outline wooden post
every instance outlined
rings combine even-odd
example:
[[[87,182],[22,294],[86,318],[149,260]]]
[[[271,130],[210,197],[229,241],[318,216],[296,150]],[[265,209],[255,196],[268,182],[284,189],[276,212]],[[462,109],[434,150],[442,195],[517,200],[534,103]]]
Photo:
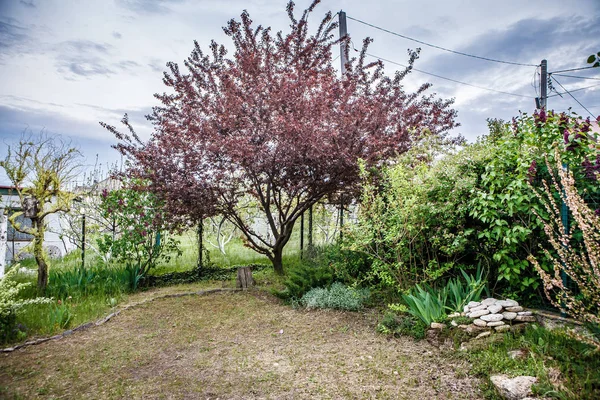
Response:
[[[254,283],[252,275],[252,271],[251,267],[239,267],[237,273],[236,287],[245,290],[249,287],[254,286]]]
[[[203,219],[201,218],[198,224],[197,230],[198,240],[198,260],[197,264],[198,274],[200,275],[201,271],[203,267]]]
[[[0,209],[0,278],[4,277],[6,265],[7,242],[7,238],[8,234],[7,229],[8,229],[7,216],[4,211],[4,209]]]
[[[304,241],[304,213],[301,214],[300,229],[300,257],[301,261],[303,259]]]
[[[311,205],[309,209],[308,224],[308,251],[311,256],[312,256],[313,244],[313,206]]]

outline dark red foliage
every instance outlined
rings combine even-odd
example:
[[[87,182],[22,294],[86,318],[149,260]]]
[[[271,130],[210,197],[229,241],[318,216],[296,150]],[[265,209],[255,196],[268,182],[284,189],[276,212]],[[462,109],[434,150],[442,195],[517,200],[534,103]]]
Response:
[[[226,48],[212,41],[208,54],[204,53],[197,42],[189,58],[184,62],[187,72],[183,73],[177,64],[169,63],[163,80],[170,92],[156,95],[161,103],[148,118],[154,125],[154,133],[148,143],[141,143],[131,128],[129,134],[120,133],[113,127],[105,125],[121,141],[116,147],[132,159],[131,172],[150,180],[154,189],[162,193],[171,213],[195,219],[215,213],[222,213],[244,233],[250,247],[268,256],[281,273],[281,251],[289,239],[295,221],[307,208],[326,195],[342,190],[349,190],[358,183],[358,159],[374,165],[405,151],[427,130],[442,136],[456,126],[452,100],[441,100],[425,93],[430,84],[423,85],[414,93],[406,93],[401,83],[412,67],[390,77],[384,74],[382,62],[367,62],[365,53],[370,40],[366,39],[358,58],[349,58],[346,74],[340,78],[332,63],[332,52],[340,42],[333,37],[337,24],[328,12],[313,36],[308,33],[307,18],[319,1],[315,1],[298,21],[294,15],[294,5],[291,1],[287,7],[291,23],[291,33],[272,33],[270,28],[254,27],[247,12],[242,13],[241,21],[231,20],[223,30],[233,41],[236,51],[228,58]],[[260,209],[270,231],[269,236],[256,231],[244,216],[244,205],[250,200]],[[409,52],[411,67],[419,52]]]

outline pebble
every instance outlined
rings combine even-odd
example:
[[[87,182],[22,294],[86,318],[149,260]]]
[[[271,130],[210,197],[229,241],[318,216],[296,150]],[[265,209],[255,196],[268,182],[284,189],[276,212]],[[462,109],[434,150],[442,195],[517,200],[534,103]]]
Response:
[[[487,326],[487,322],[483,320],[479,319],[475,319],[473,322],[474,325],[478,326],[483,327]]]
[[[504,318],[502,314],[487,314],[489,315],[484,315],[480,317],[483,320],[489,322],[493,322],[500,321]]]
[[[467,304],[467,306],[470,308],[476,307],[482,304],[480,303],[482,302],[478,302],[472,301]]]
[[[532,314],[532,312],[530,311],[520,311],[522,312],[518,312],[517,314],[523,316],[531,316]]]
[[[523,311],[523,308],[520,306],[514,306],[510,307],[505,307],[505,310],[511,312],[519,312]]]
[[[507,312],[507,311],[503,313],[502,314],[506,320],[513,320],[517,317],[517,313],[511,312]]]
[[[509,299],[505,300],[500,300],[495,303],[505,308],[508,307],[514,307],[519,305],[517,301]]]
[[[501,311],[502,310],[502,306],[495,304],[488,307],[487,308],[490,312],[491,314],[495,314]]]
[[[506,324],[502,321],[491,321],[493,322],[488,322],[487,325],[489,327],[493,327],[500,326]]]
[[[486,298],[480,303],[483,305],[489,306],[494,304],[497,300],[498,299],[490,298]]]
[[[477,339],[478,339],[486,337],[491,335],[491,331],[485,331],[481,333],[474,338]]]
[[[482,310],[472,312],[469,314],[468,315],[469,318],[477,318],[479,317],[491,313],[486,309]]]

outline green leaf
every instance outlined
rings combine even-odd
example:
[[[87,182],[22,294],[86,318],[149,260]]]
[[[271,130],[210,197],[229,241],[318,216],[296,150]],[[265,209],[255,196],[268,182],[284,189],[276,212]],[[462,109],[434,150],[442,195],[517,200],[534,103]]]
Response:
[[[589,56],[587,60],[587,63],[591,64],[592,62],[593,64],[596,59],[596,56],[592,54],[592,55]],[[600,53],[599,54],[600,56]]]

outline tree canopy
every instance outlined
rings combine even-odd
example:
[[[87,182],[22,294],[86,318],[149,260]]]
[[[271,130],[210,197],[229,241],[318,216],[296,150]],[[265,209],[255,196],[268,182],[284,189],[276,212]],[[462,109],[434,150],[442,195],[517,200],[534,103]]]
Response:
[[[139,139],[125,117],[123,121],[129,129],[128,133],[119,132],[114,126],[102,124],[120,140],[116,147],[131,159],[129,172],[151,182],[151,188],[164,197],[167,209],[177,218],[195,220],[216,213],[224,214],[246,237],[248,246],[269,257],[277,272],[283,272],[281,254],[290,237],[296,219],[323,196],[351,188],[359,182],[358,160],[362,159],[368,165],[375,165],[409,149],[425,131],[444,136],[456,125],[452,100],[443,100],[426,93],[430,86],[426,83],[413,93],[407,93],[402,84],[418,55],[418,51],[409,51],[409,67],[390,76],[386,75],[381,61],[367,62],[366,54],[370,39],[364,40],[362,49],[356,57],[350,57],[350,37],[335,39],[334,34],[337,25],[331,12],[327,13],[312,35],[309,31],[307,18],[318,4],[317,0],[296,19],[293,1],[287,5],[291,31],[274,33],[268,28],[255,26],[245,10],[239,20],[232,19],[223,29],[236,48],[230,56],[224,46],[211,41],[209,53],[204,53],[197,41],[189,58],[184,62],[185,74],[176,63],[169,63],[163,79],[170,92],[154,95],[161,103],[148,118],[155,125],[152,137],[145,143]],[[266,220],[269,233],[260,232],[245,216],[245,207],[258,207]],[[333,65],[332,52],[340,42],[345,42],[348,62],[341,77]]]

